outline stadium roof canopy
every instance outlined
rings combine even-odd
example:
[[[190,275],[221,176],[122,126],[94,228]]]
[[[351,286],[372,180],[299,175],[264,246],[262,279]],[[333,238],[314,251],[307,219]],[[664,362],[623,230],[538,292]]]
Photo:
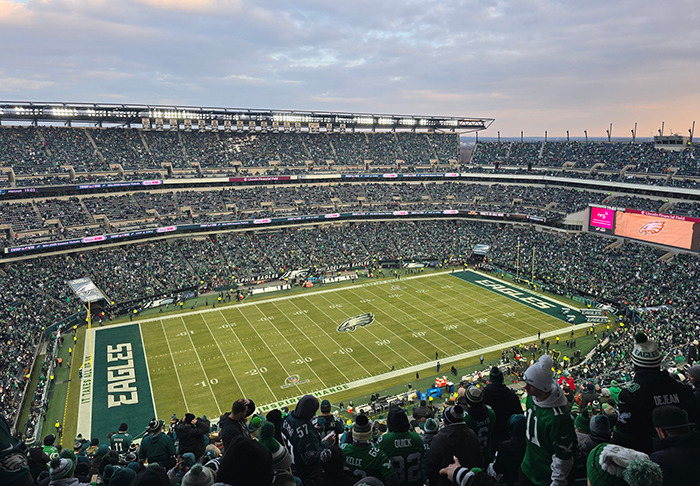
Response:
[[[70,126],[74,123],[98,126],[114,126],[138,124],[147,129],[179,129],[182,125],[189,129],[194,123],[199,130],[223,128],[236,130],[307,131],[315,132],[320,131],[428,131],[471,132],[487,129],[495,119],[489,118],[356,113],[313,111],[198,107],[181,106],[81,103],[0,101],[0,121],[27,122],[34,124],[64,124]]]

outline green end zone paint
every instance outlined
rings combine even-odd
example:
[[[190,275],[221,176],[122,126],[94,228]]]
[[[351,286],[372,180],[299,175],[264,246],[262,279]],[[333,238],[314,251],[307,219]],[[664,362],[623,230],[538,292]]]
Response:
[[[116,431],[121,423],[127,423],[131,434],[135,436],[146,427],[155,414],[154,405],[139,324],[127,324],[127,325],[93,329],[92,349],[89,349],[89,338],[86,343],[85,362],[82,368],[81,393],[77,430],[87,438],[98,437],[101,443],[106,443],[109,432]],[[92,369],[89,362],[91,353],[93,357]]]
[[[582,314],[580,310],[563,303],[539,294],[535,294],[527,290],[508,284],[503,281],[489,277],[479,273],[470,270],[455,273],[451,275],[473,284],[492,291],[528,306],[541,311],[553,317],[563,321],[568,322],[568,317],[573,315],[574,318],[571,324],[580,324],[586,322],[586,317]],[[567,314],[562,313],[562,309],[567,309]]]

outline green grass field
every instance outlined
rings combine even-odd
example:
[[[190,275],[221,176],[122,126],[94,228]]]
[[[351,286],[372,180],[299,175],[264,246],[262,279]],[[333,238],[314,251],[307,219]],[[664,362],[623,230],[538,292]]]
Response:
[[[166,419],[175,412],[180,417],[187,411],[213,418],[229,410],[233,401],[242,397],[252,398],[262,410],[275,405],[294,404],[298,396],[309,393],[325,396],[392,378],[399,380],[407,374],[436,375],[436,351],[442,366],[440,374],[449,374],[450,365],[466,358],[512,345],[541,333],[564,332],[572,326],[560,318],[561,303],[509,286],[511,297],[468,281],[481,278],[500,286],[501,281],[472,272],[434,274],[324,288],[228,306],[176,313],[142,320],[140,328],[153,403],[157,416]],[[114,428],[115,415],[93,406],[92,426],[94,431]],[[338,328],[346,319],[366,313],[374,314],[374,322],[353,331],[340,332]],[[100,403],[99,391],[93,389],[95,403]],[[535,308],[538,301],[547,311]],[[119,343],[118,333],[111,340]],[[106,421],[105,429],[96,425]]]
[[[64,419],[73,430],[72,407],[77,407],[76,428],[92,437],[104,437],[124,420],[140,431],[154,415],[163,419],[188,412],[215,418],[228,411],[235,400],[242,397],[253,398],[260,412],[287,405],[292,407],[305,392],[328,398],[334,403],[411,382],[419,372],[424,387],[437,377],[435,353],[441,363],[440,376],[448,375],[452,363],[462,370],[483,355],[492,363],[504,347],[534,341],[539,331],[544,336],[567,335],[572,325],[564,320],[560,310],[569,305],[478,272],[467,271],[454,273],[429,273],[395,279],[369,280],[293,292],[282,292],[272,297],[198,310],[183,310],[116,325],[93,328],[91,339],[84,340],[85,356],[94,355],[93,369],[84,369],[82,381],[73,374],[73,388]],[[369,313],[375,318],[370,324],[343,332],[337,328],[347,319]],[[579,324],[585,319],[574,307],[569,310]]]

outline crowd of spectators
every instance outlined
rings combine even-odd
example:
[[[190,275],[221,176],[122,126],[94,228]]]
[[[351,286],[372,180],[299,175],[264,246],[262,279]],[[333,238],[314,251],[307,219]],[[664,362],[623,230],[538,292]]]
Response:
[[[595,174],[587,174],[591,178],[605,178],[620,174],[623,169],[639,177],[653,174],[666,176],[671,171],[677,171],[678,176],[698,176],[698,162],[700,153],[697,145],[687,147],[680,151],[658,150],[653,142],[632,143],[628,142],[583,142],[579,141],[519,142],[506,141],[504,142],[485,142],[477,143],[470,161],[474,166],[492,166],[497,163],[500,167],[511,167],[543,169],[595,169]],[[581,172],[575,176],[586,177],[585,173]],[[658,183],[664,183],[664,179],[659,179]]]
[[[606,193],[548,185],[496,184],[458,182],[388,183],[368,182],[294,185],[250,186],[171,191],[140,191],[130,194],[97,196],[89,195],[0,203],[0,213],[3,223],[11,225],[10,241],[20,244],[61,240],[73,237],[100,234],[100,224],[104,225],[107,233],[146,228],[169,224],[192,224],[253,218],[303,216],[336,212],[458,209],[468,211],[496,211],[537,216],[554,222],[584,209],[590,204],[602,204],[658,212],[662,207],[675,208],[673,213],[691,216],[697,213],[696,204],[680,202],[665,206],[663,200],[622,195],[610,196]]]
[[[293,409],[275,408],[262,414],[252,397],[238,399],[214,424],[207,416],[175,411],[168,423],[155,417],[147,424],[114,424],[115,432],[88,440],[78,434],[72,448],[58,445],[54,434],[47,434],[41,443],[28,450],[21,440],[10,435],[7,422],[0,416],[0,445],[16,466],[2,478],[9,484],[36,485],[193,486],[322,486],[326,485],[371,486],[496,486],[548,484],[565,486],[575,484],[645,486],[697,485],[697,458],[700,451],[700,434],[694,426],[700,414],[700,365],[696,365],[700,348],[695,340],[679,351],[676,338],[658,339],[643,328],[652,329],[660,338],[676,331],[669,321],[630,319],[613,329],[603,330],[593,354],[582,362],[553,361],[548,345],[535,346],[529,361],[522,346],[504,350],[501,362],[471,379],[463,379],[442,403],[409,394],[389,406],[387,416],[353,411],[346,423],[344,405],[308,394],[300,398]],[[670,357],[687,358],[687,380]],[[517,393],[509,384],[514,377],[523,382]]]
[[[185,169],[197,166],[206,169],[230,168],[237,165],[248,168],[266,168],[272,165],[293,168],[304,168],[309,164],[325,167],[330,160],[337,166],[364,168],[365,160],[380,166],[396,167],[396,160],[403,160],[411,166],[428,165],[434,160],[447,165],[459,160],[459,143],[457,134],[428,133],[333,133],[271,132],[153,131],[124,128],[79,128],[46,126],[36,127],[9,127],[0,128],[0,166],[13,168],[17,175],[41,176],[64,172],[63,166],[70,166],[79,174],[88,175],[95,172],[112,172],[118,168],[125,170],[156,170],[168,165],[175,169]]]
[[[249,173],[286,174],[357,172],[396,172],[453,171],[460,159],[458,134],[430,133],[328,133],[248,131],[240,132],[190,130],[170,131],[154,131],[126,128],[19,127],[8,126],[0,128],[0,167],[12,168],[16,176],[14,185],[21,186],[161,178],[166,167],[170,178],[192,178],[234,176]],[[534,169],[537,173],[576,178],[631,182],[652,185],[665,185],[694,188],[698,186],[698,149],[695,144],[680,151],[659,150],[650,142],[633,143],[627,142],[574,141],[518,142],[478,142],[469,160],[461,160],[460,170],[481,172],[497,165],[514,173],[526,173]]]
[[[522,226],[460,221],[422,221],[418,222],[354,223],[188,237],[1,264],[0,350],[6,358],[0,368],[0,407],[6,411],[18,410],[43,329],[82,310],[65,282],[88,275],[114,304],[113,313],[136,310],[159,296],[176,296],[183,290],[202,292],[276,278],[291,269],[313,268],[315,272],[376,266],[383,261],[441,263],[467,260],[475,244],[490,244],[487,266],[532,280],[534,284],[563,295],[588,297],[633,312],[626,322],[645,334],[669,356],[697,356],[698,306],[700,263],[697,256],[672,254],[655,248],[586,234],[567,234]],[[305,186],[251,186],[242,188],[148,192],[110,196],[39,199],[32,202],[0,203],[0,221],[11,226],[11,241],[53,240],[106,233],[117,228],[152,226],[161,222],[205,222],[239,218],[315,214],[328,210],[463,209],[534,209],[540,214],[570,214],[596,202],[651,211],[698,216],[698,203],[626,196],[548,186],[440,182],[432,183],[364,183]],[[156,171],[168,165],[202,175],[194,166],[238,171],[240,167],[268,167],[279,162],[279,173],[304,172],[307,162],[362,167],[366,159],[392,166],[401,159],[410,167],[459,158],[453,151],[453,135],[366,133],[351,134],[151,132],[122,129],[78,129],[47,127],[1,127],[0,134],[0,167],[12,167],[19,176],[16,185],[30,185],[27,180],[50,184],[65,180],[60,165],[70,165],[78,172],[72,180],[92,181],[91,172],[115,169],[114,165]],[[529,164],[555,169],[570,161],[577,169],[603,164],[605,170],[619,171],[631,164],[635,173],[665,174],[668,167],[678,167],[683,174],[697,176],[696,148],[677,153],[658,152],[651,144],[549,143],[479,144],[471,163],[481,167],[497,161],[525,169]],[[603,330],[594,353],[579,367],[556,363],[576,377],[576,387],[600,387],[599,400],[618,383],[634,379],[632,334],[623,327]],[[460,410],[443,411],[440,431],[449,430]],[[446,473],[457,479],[484,473],[447,467]],[[579,405],[579,416],[587,415],[590,430],[598,410]],[[183,480],[189,468],[209,474],[191,464],[172,473]],[[462,415],[476,398],[465,389]],[[342,458],[353,450],[345,447],[328,455]],[[107,462],[100,462],[96,473],[102,477]],[[109,172],[105,180],[122,178],[117,172]],[[393,483],[391,471],[385,471],[384,482]],[[403,425],[397,429],[389,425],[389,432],[405,432]],[[366,434],[363,419],[356,432]],[[610,172],[597,175],[618,181]],[[119,467],[119,457],[106,460]],[[678,179],[659,182],[683,185]],[[487,470],[488,462],[473,462]],[[355,426],[344,432],[350,437]],[[35,419],[41,410],[32,410]]]
[[[30,367],[40,330],[81,310],[64,281],[89,276],[116,306],[126,303],[135,309],[157,296],[172,295],[185,288],[205,291],[230,287],[233,282],[243,283],[276,278],[287,270],[315,268],[319,270],[372,266],[387,260],[434,262],[466,260],[475,244],[490,244],[489,264],[529,279],[534,254],[535,281],[552,291],[568,296],[580,295],[624,307],[659,308],[652,318],[675,323],[679,331],[658,336],[658,340],[683,339],[694,332],[694,324],[700,316],[693,299],[700,293],[697,277],[700,273],[700,264],[696,257],[680,255],[668,259],[664,251],[633,243],[611,244],[617,241],[588,234],[570,235],[508,225],[458,221],[425,221],[412,223],[362,223],[269,231],[229,233],[139,244],[3,264],[0,289],[4,304],[1,311],[3,352],[20,354],[17,359],[6,361],[2,399],[5,405],[24,380],[24,370]]]

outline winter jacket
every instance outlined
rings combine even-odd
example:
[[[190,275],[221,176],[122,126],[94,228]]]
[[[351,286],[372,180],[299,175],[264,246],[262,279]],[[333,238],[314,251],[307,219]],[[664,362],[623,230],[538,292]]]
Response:
[[[148,433],[144,437],[139,448],[138,455],[141,460],[147,460],[149,464],[157,463],[167,469],[171,468],[175,465],[174,457],[176,452],[172,438],[162,432],[155,434]]]
[[[468,468],[484,466],[480,443],[476,435],[465,423],[461,422],[447,425],[438,431],[431,443],[426,462],[426,473],[429,486],[448,486],[452,484],[446,476],[440,476],[439,471],[453,462],[453,455],[458,458],[462,466]]]
[[[225,414],[220,417],[219,422],[220,437],[222,440],[224,452],[234,437],[239,436],[250,438],[250,434],[247,427],[245,420],[235,420],[230,418],[229,414]]]
[[[683,435],[674,436],[663,439],[654,439],[655,452],[650,455],[650,459],[661,467],[663,474],[663,486],[681,486],[690,485],[697,486],[700,481],[700,432],[691,432]]]
[[[200,419],[193,426],[191,423],[179,422],[175,427],[175,432],[179,442],[179,454],[181,455],[188,452],[192,452],[198,461],[203,456],[205,451],[205,441],[204,436],[209,433],[210,427],[208,422]]]
[[[483,403],[491,407],[495,413],[496,419],[493,442],[495,448],[504,440],[508,439],[508,421],[512,415],[523,413],[519,398],[513,390],[502,384],[496,384],[490,383],[484,389],[484,396]]]
[[[695,407],[691,390],[671,377],[667,371],[658,369],[647,369],[637,368],[633,382],[620,392],[618,406],[619,417],[613,431],[613,443],[647,453],[653,452],[652,439],[655,435],[655,431],[652,421],[652,413],[655,408],[666,405],[674,405],[685,410],[689,416],[690,422],[696,423]]]
[[[287,449],[293,453],[293,469],[296,475],[303,481],[307,479],[313,473],[321,469],[320,457],[321,443],[320,432],[314,427],[313,418],[319,406],[318,400],[309,394],[301,398],[295,410],[284,418],[282,425],[282,433]]]

